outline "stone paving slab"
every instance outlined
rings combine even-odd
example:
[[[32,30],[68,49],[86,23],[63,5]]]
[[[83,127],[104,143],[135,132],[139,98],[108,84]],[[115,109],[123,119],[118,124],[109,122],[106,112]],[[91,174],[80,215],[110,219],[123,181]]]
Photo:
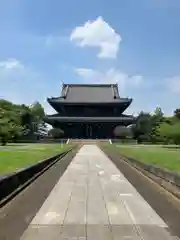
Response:
[[[42,206],[21,238],[21,240],[51,240],[55,239],[88,240],[120,240],[118,239],[149,240],[151,239],[156,240],[172,240],[177,238],[172,237],[168,231],[168,227],[165,223],[142,197],[110,160],[96,145],[84,145],[79,151]]]
[[[109,225],[97,225],[99,224],[95,225],[93,224],[91,225],[87,225],[87,239],[90,240],[96,240],[94,239],[103,240],[111,240],[113,239],[112,236],[111,230]]]
[[[86,225],[78,225],[80,224],[76,225],[77,224],[72,225],[68,224],[69,225],[65,225],[62,227],[62,231],[59,237],[61,237],[58,239],[63,240],[86,240]]]

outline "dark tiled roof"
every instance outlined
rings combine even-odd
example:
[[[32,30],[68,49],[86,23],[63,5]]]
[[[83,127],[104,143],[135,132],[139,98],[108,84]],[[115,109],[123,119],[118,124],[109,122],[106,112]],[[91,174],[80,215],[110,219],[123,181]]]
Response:
[[[118,84],[64,84],[62,89],[61,98],[63,101],[70,102],[109,102],[119,100]]]
[[[121,117],[64,117],[53,115],[48,115],[50,116],[46,116],[45,119],[46,122],[53,123],[53,121],[62,122],[90,122],[88,121],[93,122],[122,122],[127,121],[131,122],[135,121],[135,118],[131,116]]]

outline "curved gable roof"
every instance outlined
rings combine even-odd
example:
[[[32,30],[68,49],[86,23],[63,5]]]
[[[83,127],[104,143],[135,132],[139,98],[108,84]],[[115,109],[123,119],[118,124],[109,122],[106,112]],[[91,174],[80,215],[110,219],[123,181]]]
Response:
[[[118,85],[116,84],[64,84],[62,88],[61,97],[63,97],[65,101],[70,102],[110,102],[116,99],[117,99],[121,98],[119,96]]]

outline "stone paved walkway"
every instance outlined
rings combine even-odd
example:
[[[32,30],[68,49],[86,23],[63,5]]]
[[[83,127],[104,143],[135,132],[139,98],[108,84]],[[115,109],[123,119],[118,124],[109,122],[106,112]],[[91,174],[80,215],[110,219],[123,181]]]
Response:
[[[126,240],[161,240],[178,239],[171,236],[167,230],[167,226],[163,221],[149,205],[139,194],[136,190],[103,152],[95,145],[84,145],[79,151],[42,206],[21,238],[21,240],[55,240],[59,239],[82,240],[117,240],[121,239]]]

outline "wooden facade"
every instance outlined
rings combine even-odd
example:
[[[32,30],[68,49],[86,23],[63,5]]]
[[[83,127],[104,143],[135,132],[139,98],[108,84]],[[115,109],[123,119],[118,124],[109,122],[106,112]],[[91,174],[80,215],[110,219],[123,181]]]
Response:
[[[45,121],[50,124],[54,127],[61,128],[64,132],[64,138],[90,138],[88,139],[97,138],[114,138],[114,128],[120,125],[125,126],[131,125],[136,119],[132,116],[122,114],[129,106],[133,99],[125,98],[120,98],[117,84],[64,84],[62,88],[61,96],[56,98],[49,98],[47,99],[49,103],[58,113],[53,115],[48,115],[45,117]]]

